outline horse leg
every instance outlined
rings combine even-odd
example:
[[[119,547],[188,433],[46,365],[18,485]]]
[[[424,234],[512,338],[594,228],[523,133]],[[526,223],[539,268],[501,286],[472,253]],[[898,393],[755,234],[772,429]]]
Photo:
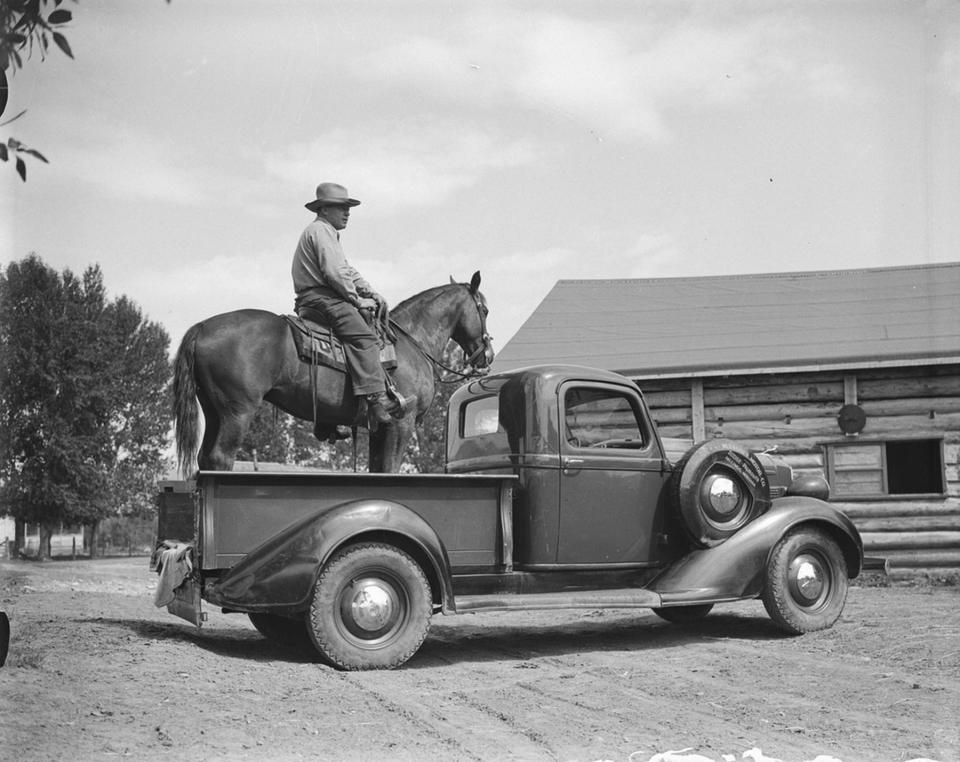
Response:
[[[204,413],[205,429],[197,464],[201,470],[232,470],[235,459],[235,454],[241,443],[243,437],[256,413],[257,406],[247,407],[229,411],[218,411],[201,399],[201,407]]]
[[[376,432],[369,433],[369,472],[374,473],[398,473],[402,462],[402,456],[413,432],[415,422],[409,418],[403,418],[392,423],[379,426]]]

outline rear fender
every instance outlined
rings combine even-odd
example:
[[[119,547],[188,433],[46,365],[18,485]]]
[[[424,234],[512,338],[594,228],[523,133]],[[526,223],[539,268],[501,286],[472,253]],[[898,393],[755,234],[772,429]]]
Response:
[[[649,588],[661,595],[664,605],[687,605],[695,603],[717,602],[756,597],[762,592],[764,575],[772,549],[786,533],[801,524],[819,526],[829,533],[839,544],[846,559],[849,577],[854,578],[860,573],[863,551],[862,542],[858,532],[848,517],[823,501],[806,497],[787,497],[774,500],[770,509],[721,544],[710,548],[694,550],[672,564],[652,582]]]
[[[313,588],[320,571],[335,551],[352,540],[391,542],[428,561],[431,568],[423,569],[428,577],[438,582],[441,604],[445,611],[452,605],[453,595],[448,556],[439,536],[423,518],[403,504],[382,500],[356,500],[326,509],[288,527],[253,550],[204,591],[207,600],[224,608],[248,612],[267,611],[278,614],[302,612],[308,607]]]

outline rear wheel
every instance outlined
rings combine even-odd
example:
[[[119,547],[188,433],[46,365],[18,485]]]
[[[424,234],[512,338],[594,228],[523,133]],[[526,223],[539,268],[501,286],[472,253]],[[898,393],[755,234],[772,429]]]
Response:
[[[316,583],[307,622],[311,639],[325,660],[337,667],[348,670],[387,669],[400,666],[417,651],[427,634],[432,607],[429,583],[417,562],[403,551],[386,544],[364,544],[345,548],[337,553],[321,573]]]
[[[762,596],[763,603],[772,620],[783,630],[793,635],[829,628],[834,624],[843,610],[848,588],[848,580],[846,564],[842,551],[834,539],[821,530],[813,528],[799,528],[785,535],[775,547],[768,564],[765,587]]]
[[[701,604],[695,605],[653,608],[653,612],[658,616],[667,621],[677,624],[687,624],[699,621],[708,615],[713,608],[713,604]]]

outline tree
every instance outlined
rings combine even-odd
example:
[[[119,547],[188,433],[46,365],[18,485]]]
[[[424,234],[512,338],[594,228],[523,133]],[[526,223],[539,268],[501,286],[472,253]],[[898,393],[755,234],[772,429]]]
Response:
[[[144,320],[139,308],[125,296],[109,302],[99,267],[89,267],[80,279],[67,269],[60,275],[33,255],[0,271],[0,468],[0,511],[41,527],[41,554],[50,531],[60,523],[95,526],[107,515],[148,511],[157,475],[164,466],[162,454],[167,442],[170,368],[167,356],[169,337],[161,326]]]
[[[72,50],[61,28],[72,20],[72,12],[61,7],[61,0],[0,0],[0,116],[4,113],[7,101],[9,83],[7,72],[13,73],[24,66],[24,54],[29,58],[36,49],[40,52],[41,58],[45,58],[52,43],[69,57],[73,58]],[[46,163],[47,159],[40,153],[11,137],[0,144],[0,160],[7,161],[13,158],[16,169],[22,180],[26,181],[26,166],[24,155],[32,156]],[[4,126],[17,119],[26,112],[21,112],[0,125]]]

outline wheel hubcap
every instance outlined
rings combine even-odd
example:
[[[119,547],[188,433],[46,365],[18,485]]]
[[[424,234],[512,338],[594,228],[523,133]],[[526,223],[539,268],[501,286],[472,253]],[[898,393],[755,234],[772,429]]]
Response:
[[[822,602],[829,590],[829,572],[820,559],[813,555],[805,553],[797,556],[792,560],[789,570],[789,588],[794,599],[799,604],[806,607],[814,607]]]
[[[405,614],[405,600],[397,588],[387,579],[375,576],[355,578],[349,586],[345,587],[340,598],[340,620],[346,632],[358,645],[362,644],[366,647],[376,647],[389,640],[402,625]]]
[[[376,583],[371,583],[355,589],[351,604],[351,611],[353,620],[361,629],[373,632],[381,629],[394,617],[395,601],[388,590]]]

